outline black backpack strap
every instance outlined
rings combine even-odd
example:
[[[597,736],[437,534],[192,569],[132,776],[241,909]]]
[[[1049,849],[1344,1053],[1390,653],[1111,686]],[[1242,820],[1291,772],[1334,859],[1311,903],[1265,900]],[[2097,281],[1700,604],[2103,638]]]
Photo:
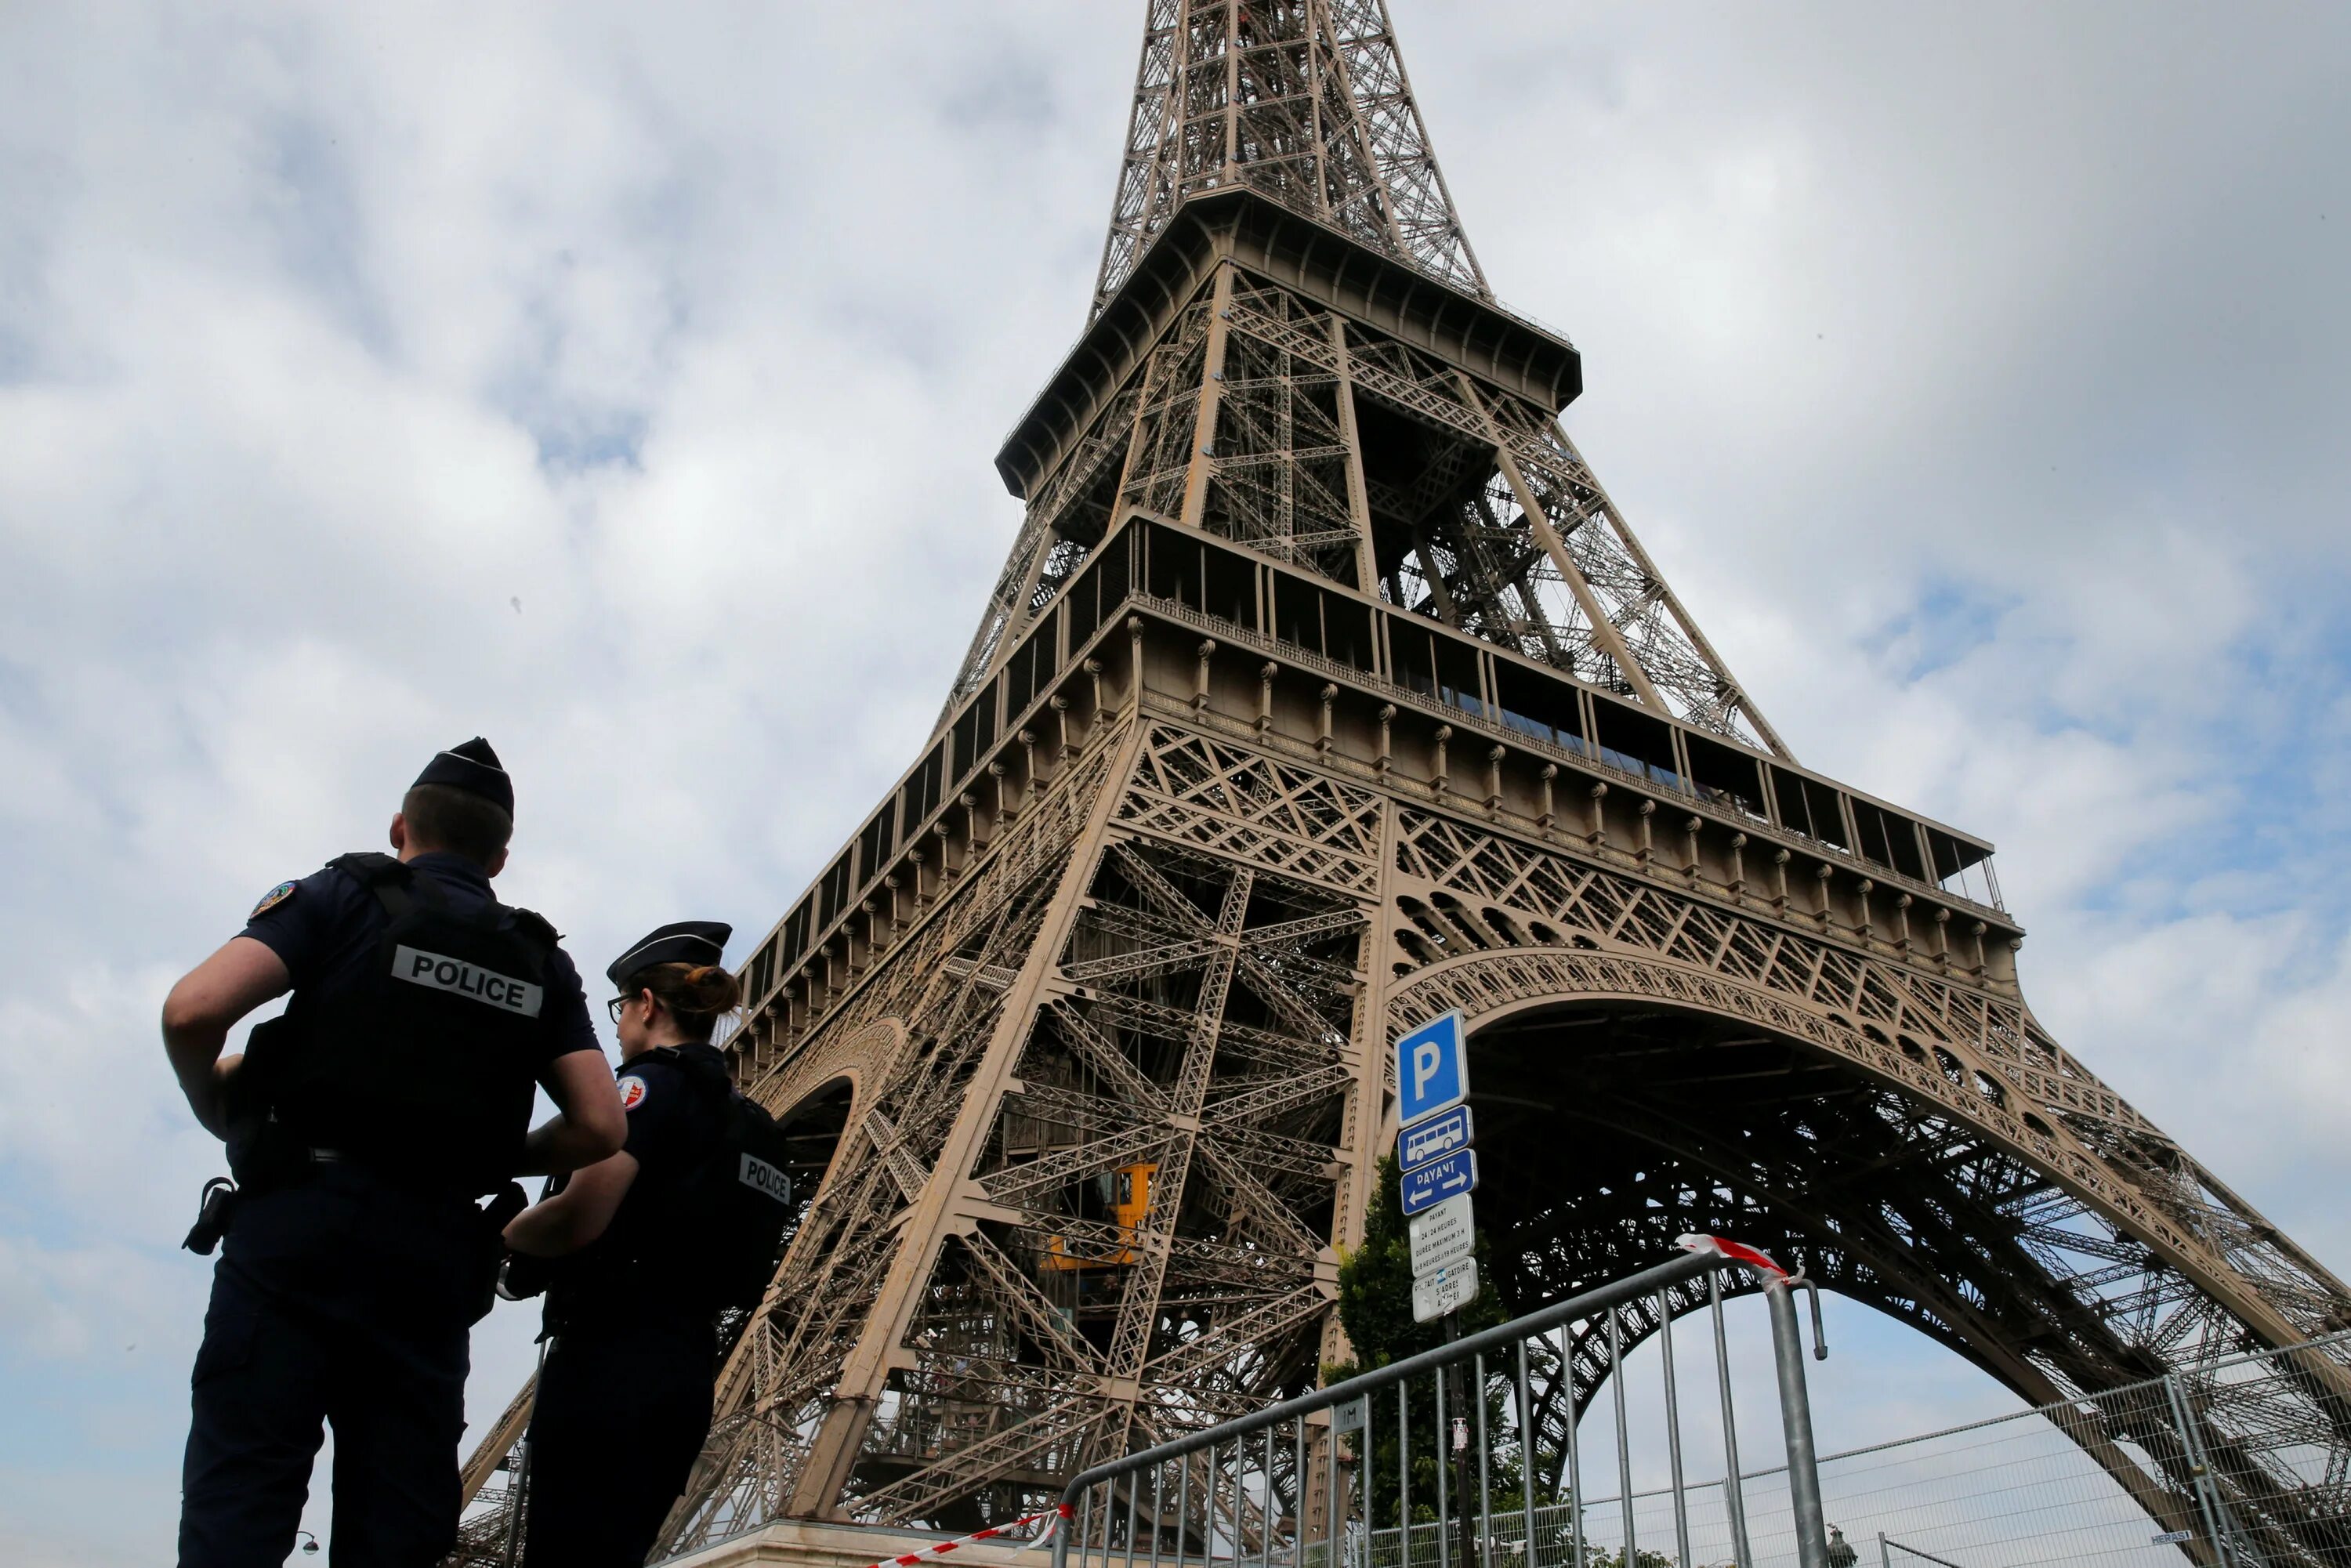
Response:
[[[390,878],[404,880],[412,874],[406,866],[395,857],[380,852],[354,852],[338,857],[327,863],[327,869],[340,870],[366,885]]]
[[[361,852],[345,854],[329,862],[329,869],[340,870],[371,890],[391,918],[398,921],[414,907],[413,891],[417,885],[412,870],[394,857],[377,852]]]
[[[729,1099],[737,1096],[732,1078],[722,1061],[715,1062],[703,1056],[685,1057],[681,1053],[679,1066],[695,1082],[701,1084],[705,1091]]]
[[[676,1068],[690,1079],[706,1087],[716,1086],[732,1094],[734,1082],[723,1061],[714,1061],[699,1054],[690,1055],[676,1045],[663,1045],[650,1048],[640,1056]]]
[[[540,949],[542,962],[553,954],[560,942],[560,935],[549,922],[535,912],[513,906],[502,906],[514,917],[517,933]]]

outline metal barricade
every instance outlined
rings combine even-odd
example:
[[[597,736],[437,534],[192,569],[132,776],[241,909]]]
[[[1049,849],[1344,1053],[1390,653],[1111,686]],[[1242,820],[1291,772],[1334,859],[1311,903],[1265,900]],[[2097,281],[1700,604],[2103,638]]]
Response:
[[[1692,1554],[1693,1541],[1720,1545],[1738,1568],[1771,1561],[1830,1568],[1794,1292],[1813,1288],[1758,1253],[1708,1239],[1687,1239],[1701,1249],[1438,1348],[1083,1471],[1061,1495],[1068,1511],[1053,1542],[1053,1568],[1168,1568],[1228,1563],[1235,1568],[1664,1568],[1726,1560]],[[1750,1538],[1740,1475],[1723,1315],[1722,1274],[1750,1268],[1766,1283],[1786,1456],[1784,1511],[1759,1542]],[[1638,1517],[1622,1372],[1621,1308],[1654,1309],[1664,1367],[1670,1520]],[[1693,1486],[1686,1474],[1669,1292],[1701,1281],[1712,1320],[1724,1445],[1722,1479]],[[1578,1327],[1605,1341],[1614,1419],[1613,1455],[1587,1455],[1578,1440],[1570,1363]],[[1586,1473],[1613,1474],[1612,1518],[1594,1518]],[[1531,1396],[1530,1365],[1547,1374],[1541,1407]],[[1824,1358],[1817,1292],[1813,1297],[1814,1354]],[[1693,1500],[1703,1491],[1712,1517],[1693,1520]]]

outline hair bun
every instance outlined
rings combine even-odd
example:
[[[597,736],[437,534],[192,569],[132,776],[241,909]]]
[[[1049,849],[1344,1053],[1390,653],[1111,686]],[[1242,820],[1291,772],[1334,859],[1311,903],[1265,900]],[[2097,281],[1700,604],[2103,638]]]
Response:
[[[648,967],[632,979],[629,989],[649,988],[695,1039],[707,1040],[716,1019],[741,1005],[740,985],[731,972],[717,965],[689,966],[680,961]]]

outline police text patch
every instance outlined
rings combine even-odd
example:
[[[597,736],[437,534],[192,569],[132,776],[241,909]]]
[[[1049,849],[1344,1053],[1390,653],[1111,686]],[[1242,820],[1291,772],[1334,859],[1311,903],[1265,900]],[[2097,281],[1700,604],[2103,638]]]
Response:
[[[257,917],[291,897],[298,890],[298,884],[291,880],[278,884],[263,896],[255,906],[248,916],[248,920]]]
[[[738,1180],[782,1205],[791,1202],[790,1180],[782,1170],[746,1152],[741,1155],[741,1163]]]
[[[629,1075],[619,1079],[617,1084],[624,1111],[632,1111],[646,1099],[648,1092],[647,1086],[643,1079],[634,1075]]]
[[[505,1011],[533,1018],[540,1016],[544,997],[542,987],[488,970],[464,960],[402,946],[396,946],[392,972],[395,978],[462,996]]]

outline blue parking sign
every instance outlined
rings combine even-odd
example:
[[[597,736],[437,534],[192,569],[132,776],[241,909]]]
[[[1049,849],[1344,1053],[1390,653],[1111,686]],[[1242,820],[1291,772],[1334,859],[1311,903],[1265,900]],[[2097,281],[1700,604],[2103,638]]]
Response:
[[[1468,1091],[1465,1035],[1458,1011],[1447,1014],[1401,1037],[1395,1044],[1399,1124],[1408,1125],[1466,1101]]]

